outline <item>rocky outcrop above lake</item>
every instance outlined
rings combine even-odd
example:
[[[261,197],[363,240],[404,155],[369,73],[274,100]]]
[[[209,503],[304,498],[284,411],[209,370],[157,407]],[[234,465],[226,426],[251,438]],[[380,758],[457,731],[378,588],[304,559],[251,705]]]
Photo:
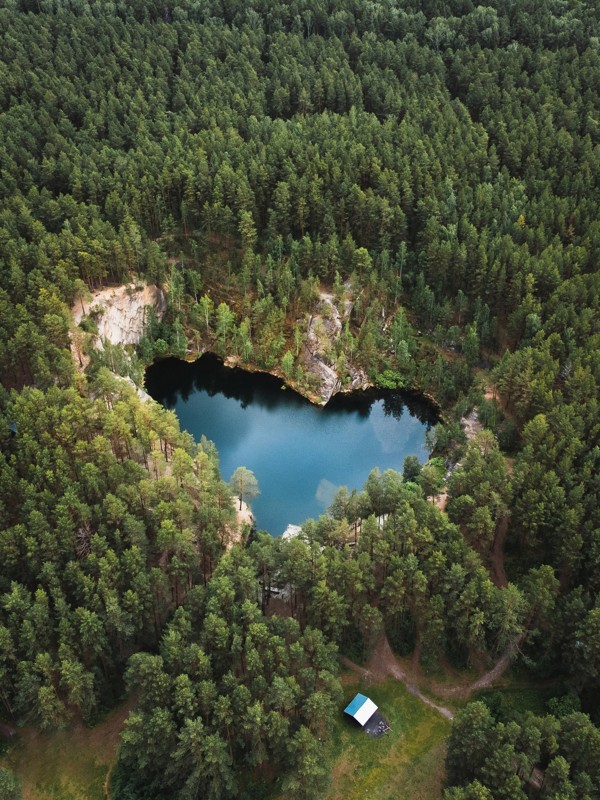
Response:
[[[337,345],[352,309],[349,293],[344,292],[344,299],[338,299],[326,292],[322,292],[313,312],[307,320],[306,335],[301,350],[299,360],[306,374],[312,376],[311,389],[290,384],[313,402],[326,404],[334,394],[370,388],[371,383],[364,371],[345,360],[341,373],[336,361],[338,350]],[[134,345],[140,342],[146,327],[149,307],[155,310],[157,318],[161,321],[167,309],[167,298],[164,290],[154,285],[136,284],[132,283],[97,291],[87,299],[77,301],[72,310],[73,319],[77,326],[85,317],[93,322],[97,332],[92,335],[92,346],[102,351],[106,342],[116,345]],[[83,352],[79,339],[84,334],[72,331],[74,359],[81,369],[87,365],[88,357]],[[231,356],[225,360],[229,366],[239,365],[252,370],[252,366],[242,365],[238,356]],[[188,351],[188,358],[200,355],[203,351],[202,347],[198,352]],[[277,369],[274,374],[282,376]]]
[[[89,300],[78,301],[72,310],[75,323],[79,324],[84,317],[91,317],[94,321],[98,331],[94,345],[101,350],[104,341],[114,344],[138,344],[142,337],[147,323],[147,308],[152,307],[160,320],[166,311],[166,296],[164,290],[154,285],[129,284],[95,292]]]
[[[343,301],[343,307],[341,311],[331,294],[322,292],[315,313],[309,317],[306,341],[302,349],[301,360],[306,371],[316,376],[320,382],[319,392],[323,404],[327,403],[333,395],[341,391],[350,391],[367,388],[371,385],[363,370],[350,365],[348,371],[350,380],[342,384],[334,359],[335,355],[334,346],[342,333],[344,319],[349,315],[351,308],[349,301]]]

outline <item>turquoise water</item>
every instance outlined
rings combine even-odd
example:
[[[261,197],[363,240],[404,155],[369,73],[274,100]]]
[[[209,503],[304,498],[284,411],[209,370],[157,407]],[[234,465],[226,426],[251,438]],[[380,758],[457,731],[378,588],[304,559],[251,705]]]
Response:
[[[182,426],[198,440],[203,434],[217,445],[222,477],[228,481],[237,466],[245,466],[256,475],[261,492],[251,503],[258,528],[279,536],[289,524],[300,524],[309,517],[317,517],[328,508],[339,486],[361,489],[372,468],[401,470],[406,455],[417,455],[422,462],[426,461],[425,430],[436,417],[431,407],[421,401],[394,393],[362,392],[335,398],[323,408],[313,405],[271,376],[226,368],[215,356],[205,355],[192,365],[172,358],[151,365],[146,374],[146,387],[152,397],[176,412]]]

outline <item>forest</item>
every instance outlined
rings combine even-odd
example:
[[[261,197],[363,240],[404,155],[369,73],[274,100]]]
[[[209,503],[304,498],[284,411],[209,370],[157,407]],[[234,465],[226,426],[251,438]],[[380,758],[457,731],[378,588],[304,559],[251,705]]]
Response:
[[[458,708],[447,747],[444,800],[590,800],[600,795],[600,20],[591,0],[345,0],[0,0],[0,723],[48,731],[96,723],[127,698],[132,702],[109,783],[114,799],[326,798],[331,779],[326,753],[342,703],[341,656],[364,663],[381,637],[425,672],[489,667],[508,652],[529,681],[553,690],[544,712],[505,708],[496,695]],[[285,541],[255,530],[234,545],[235,506],[214,445],[183,432],[174,414],[140,396],[145,367],[162,356],[190,357],[207,350],[277,375],[306,396],[319,400],[319,386],[301,354],[323,291],[350,308],[339,337],[323,346],[344,388],[358,369],[373,386],[418,391],[437,400],[444,420],[431,431],[431,459],[423,466],[410,457],[398,471],[372,472],[365,486],[340,490],[326,516],[304,523],[301,537]],[[164,286],[168,303],[164,318],[152,314],[139,346],[94,346],[94,317],[75,325],[70,309],[101,288],[131,283]],[[20,799],[22,778],[5,765],[0,745],[0,798]],[[459,422],[476,412],[483,430],[468,439]],[[538,790],[528,782],[534,768],[545,777]],[[445,489],[446,510],[430,501]]]

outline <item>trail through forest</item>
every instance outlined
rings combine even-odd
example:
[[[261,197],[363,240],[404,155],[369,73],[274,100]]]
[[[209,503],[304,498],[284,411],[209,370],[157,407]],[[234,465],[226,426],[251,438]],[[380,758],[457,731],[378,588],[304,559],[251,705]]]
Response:
[[[366,667],[360,666],[344,656],[342,660],[344,665],[363,676],[367,682],[379,683],[390,676],[402,682],[410,693],[416,696],[423,702],[436,710],[446,718],[452,720],[455,714],[447,707],[437,704],[421,691],[415,684],[420,677],[418,669],[410,675],[400,664],[398,659],[394,654],[385,633],[380,636]],[[446,687],[437,685],[433,687],[436,694],[445,697],[454,697],[458,699],[465,700],[477,691],[488,688],[496,683],[508,668],[516,652],[526,636],[525,631],[513,641],[491,669],[468,686],[457,685]]]
[[[345,657],[341,660],[347,667],[360,674],[369,682],[380,682],[391,676],[402,682],[411,694],[415,695],[426,704],[436,710],[446,718],[452,721],[454,714],[450,709],[436,704],[408,680],[407,676],[400,666],[391,650],[387,637],[383,635],[379,641],[367,667],[362,667]]]

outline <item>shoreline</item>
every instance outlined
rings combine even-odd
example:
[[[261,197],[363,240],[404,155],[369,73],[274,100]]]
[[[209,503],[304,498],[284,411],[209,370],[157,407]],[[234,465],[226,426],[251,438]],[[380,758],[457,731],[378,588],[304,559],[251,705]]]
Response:
[[[161,320],[166,310],[166,288],[140,282],[104,287],[78,299],[71,307],[70,312],[75,331],[84,318],[95,317],[98,328],[96,333],[88,334],[93,348],[103,350],[103,340],[124,346],[138,344],[143,333],[147,307],[153,308]],[[253,363],[243,363],[239,355],[229,354],[222,356],[207,348],[201,350],[203,342],[199,342],[199,350],[189,350],[184,356],[177,356],[171,353],[155,358],[151,363],[142,362],[145,374],[152,367],[170,358],[192,365],[208,353],[219,359],[225,367],[241,370],[248,373],[269,375],[281,381],[284,387],[293,391],[314,405],[325,407],[335,397],[357,395],[362,392],[374,392],[383,397],[388,392],[397,393],[403,397],[427,404],[430,408],[427,417],[443,423],[447,422],[442,406],[433,395],[414,386],[391,390],[380,387],[366,376],[362,368],[352,368],[353,379],[343,385],[334,366],[324,362],[317,352],[308,351],[311,356],[306,363],[307,372],[323,380],[322,370],[324,366],[335,375],[336,380],[330,382],[329,387],[322,380],[322,386],[327,391],[322,395],[287,378],[279,368],[265,369]],[[77,336],[72,331],[71,340],[71,349],[75,362],[79,361],[81,370],[85,365],[82,361],[82,345],[84,334]],[[330,295],[322,292],[320,300],[335,308]],[[308,348],[308,339],[303,346]]]
[[[237,370],[253,375],[265,375],[280,381],[282,390],[293,392],[314,406],[325,408],[336,398],[368,397],[370,393],[374,399],[390,396],[399,396],[406,400],[406,405],[417,404],[422,404],[428,408],[427,418],[431,418],[431,424],[447,423],[443,409],[434,396],[415,387],[398,389],[388,389],[371,382],[358,388],[342,387],[334,392],[327,401],[318,400],[316,396],[302,390],[294,383],[289,381],[276,370],[268,370],[253,364],[242,364],[237,356],[228,356],[224,357],[210,350],[194,353],[189,353],[183,358],[170,354],[155,359],[145,366],[144,380],[144,391],[147,391],[146,380],[148,369],[161,369],[160,365],[171,360],[193,367],[204,357],[215,358],[223,367],[233,371]]]

